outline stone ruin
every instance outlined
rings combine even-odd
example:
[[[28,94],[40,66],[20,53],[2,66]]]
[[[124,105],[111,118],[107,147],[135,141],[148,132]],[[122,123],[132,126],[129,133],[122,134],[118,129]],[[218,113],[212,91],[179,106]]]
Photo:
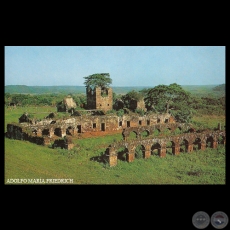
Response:
[[[102,110],[105,111],[112,110],[113,108],[113,95],[112,88],[106,88],[96,87],[93,89],[89,87],[86,88],[87,102],[87,109],[91,110],[92,109]]]
[[[90,114],[74,116],[72,115],[66,118],[60,119],[56,118],[54,113],[49,114],[45,119],[41,120],[36,120],[30,118],[29,114],[25,113],[19,119],[19,123],[15,123],[7,124],[7,131],[6,136],[13,139],[24,140],[28,140],[34,143],[45,145],[48,145],[56,139],[58,138],[71,137],[77,136],[81,133],[89,132],[108,131],[113,131],[122,130],[126,128],[133,127],[131,128],[146,126],[151,126],[155,124],[164,124],[168,123],[170,124],[175,123],[174,118],[169,114],[152,114],[141,116],[137,114],[126,114],[120,117],[118,116],[109,114],[105,115],[92,115]],[[74,147],[68,143],[65,148],[68,149]]]
[[[109,163],[110,166],[116,166],[118,158],[121,158],[121,154],[125,161],[131,162],[135,160],[135,151],[138,146],[141,146],[142,156],[144,158],[149,158],[154,152],[156,149],[158,157],[165,157],[168,149],[171,149],[173,155],[179,155],[182,147],[184,147],[184,151],[190,153],[195,150],[205,150],[208,146],[212,148],[217,148],[219,143],[226,145],[226,132],[221,130],[221,126],[219,124],[217,130],[210,130],[196,131],[188,125],[179,123],[177,124],[154,125],[149,127],[144,127],[128,128],[123,130],[123,141],[116,142],[108,146],[104,155],[104,160]],[[155,129],[165,130],[163,129],[167,128],[172,129],[172,131],[179,127],[183,132],[183,133],[166,137],[154,137],[142,139],[140,133],[147,130],[149,136]],[[132,140],[128,140],[127,138],[130,134],[130,132],[136,132],[136,139]],[[170,147],[166,147],[169,142],[171,145]],[[120,153],[119,151],[122,147],[123,149]]]
[[[113,109],[113,96],[111,88],[101,89],[99,86],[94,89],[86,88],[87,98],[87,106],[88,110],[82,110],[88,114],[81,114],[81,111],[75,111],[76,104],[71,96],[64,98],[62,102],[58,103],[57,110],[63,112],[71,112],[71,116],[61,119],[56,118],[55,113],[51,113],[42,120],[33,119],[29,114],[25,113],[19,118],[19,123],[15,123],[7,124],[7,129],[6,136],[11,139],[26,140],[41,145],[49,145],[53,143],[52,148],[60,147],[67,149],[71,149],[75,146],[72,142],[72,138],[86,132],[94,132],[115,131],[120,130],[123,137],[123,141],[111,144],[107,149],[104,156],[111,166],[115,166],[119,157],[118,149],[122,147],[125,148],[126,160],[131,163],[135,158],[135,148],[141,144],[143,153],[143,158],[149,158],[153,150],[157,149],[159,157],[165,157],[167,150],[166,143],[171,142],[172,153],[177,156],[180,152],[181,144],[183,141],[186,152],[192,152],[195,144],[198,144],[198,149],[205,149],[207,146],[207,142],[210,142],[212,148],[217,148],[218,144],[218,138],[222,137],[224,145],[226,140],[225,131],[221,131],[221,126],[219,125],[216,131],[209,130],[197,132],[187,124],[177,123],[174,118],[169,113],[159,114],[148,114],[141,116],[135,113],[125,114],[122,116],[118,116],[111,114],[106,114],[106,111]],[[146,131],[148,135],[152,135],[155,130],[161,131],[165,129],[174,130],[178,128],[185,133],[167,137],[154,137],[141,139],[141,133]],[[139,109],[146,110],[144,101],[132,101],[131,106],[132,109]],[[132,131],[136,134],[136,140],[129,140],[129,136]],[[122,100],[119,105],[122,106]]]
[[[69,95],[62,100],[64,101],[59,102],[57,105],[57,112],[69,112],[73,113],[76,107],[77,107],[76,103],[70,95]]]

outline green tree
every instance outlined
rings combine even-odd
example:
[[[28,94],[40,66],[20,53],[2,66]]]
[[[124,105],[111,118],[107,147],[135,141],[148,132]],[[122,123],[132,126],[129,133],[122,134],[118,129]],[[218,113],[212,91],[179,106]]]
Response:
[[[151,111],[162,113],[169,112],[175,117],[178,122],[189,122],[192,117],[192,112],[188,103],[191,99],[190,94],[184,90],[183,90],[181,86],[175,83],[173,83],[168,86],[164,85],[159,85],[153,88],[148,90],[144,99],[148,110]]]
[[[143,98],[143,94],[134,90],[131,91],[125,95],[122,96],[121,99],[123,101],[125,109],[126,108],[130,108],[131,102],[133,100],[139,101],[140,100]]]
[[[86,77],[84,77],[85,81],[84,83],[86,87],[90,87],[93,88],[98,87],[105,88],[109,87],[110,84],[112,84],[112,79],[110,78],[110,74],[108,73],[100,73],[96,74],[93,74]]]

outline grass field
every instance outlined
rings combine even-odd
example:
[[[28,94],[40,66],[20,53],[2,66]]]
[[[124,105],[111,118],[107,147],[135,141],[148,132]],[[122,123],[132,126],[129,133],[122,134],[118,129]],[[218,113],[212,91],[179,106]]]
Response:
[[[73,150],[53,149],[48,147],[40,146],[26,141],[12,140],[5,137],[5,184],[10,179],[72,179],[74,184],[225,184],[225,174],[226,170],[225,155],[225,147],[220,145],[217,149],[212,149],[208,148],[204,151],[195,151],[191,153],[182,153],[178,156],[168,155],[164,159],[154,155],[147,159],[136,159],[131,163],[118,160],[118,165],[115,167],[110,167],[98,160],[110,143],[116,140],[121,140],[121,134],[115,134],[102,137],[94,137],[87,139],[74,139],[76,145]],[[222,126],[225,125],[225,116],[205,116],[193,117],[193,121],[197,126],[201,125],[213,128],[217,127],[218,122],[221,122]],[[25,108],[19,108],[12,110],[5,110],[5,132],[6,130],[6,124],[10,122],[18,122],[18,118],[25,112]],[[41,113],[42,117],[47,116],[49,112],[55,112],[55,108],[49,107],[40,107],[36,109]],[[34,112],[35,108],[26,108],[27,112]]]

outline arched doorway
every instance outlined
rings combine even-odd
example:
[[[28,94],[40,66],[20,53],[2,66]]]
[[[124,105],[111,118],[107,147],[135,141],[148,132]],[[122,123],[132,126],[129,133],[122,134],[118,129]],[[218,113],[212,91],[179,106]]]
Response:
[[[173,155],[175,155],[175,143],[172,141],[170,141],[166,143],[166,154]]]
[[[174,134],[177,135],[182,133],[182,131],[181,127],[177,127],[174,131]]]
[[[137,132],[133,131],[131,131],[128,137],[128,140],[132,140],[137,139],[138,135]]]
[[[56,136],[61,136],[59,137],[63,136],[61,134],[61,128],[55,128],[54,133]]]
[[[73,135],[73,127],[69,126],[66,130],[66,134],[69,135]]]
[[[201,149],[201,139],[200,138],[196,138],[194,142],[193,143],[193,149],[196,151]]]
[[[151,155],[158,155],[159,157],[161,150],[161,145],[158,143],[154,143],[151,148]]]
[[[212,136],[209,136],[206,141],[206,148],[213,148],[213,144],[214,140]]]
[[[136,145],[135,152],[135,158],[139,159],[144,158],[145,152],[145,147],[142,145],[138,145],[137,147]]]
[[[223,144],[221,145],[225,144],[225,136],[221,135],[218,137],[218,144]]]
[[[160,132],[160,129],[155,129],[153,133],[154,136],[159,136]]]
[[[141,132],[141,137],[144,138],[149,136],[150,132],[147,130],[143,130],[145,131]]]
[[[128,150],[126,147],[122,147],[118,149],[117,155],[117,159],[123,161],[127,161],[127,155],[129,151]]]
[[[42,135],[47,135],[48,137],[49,133],[49,129],[43,129],[42,131]]]
[[[183,139],[180,144],[180,152],[188,152],[188,148],[189,142],[185,139]]]
[[[166,135],[170,135],[171,133],[171,129],[169,128],[165,128],[163,132],[165,136]]]

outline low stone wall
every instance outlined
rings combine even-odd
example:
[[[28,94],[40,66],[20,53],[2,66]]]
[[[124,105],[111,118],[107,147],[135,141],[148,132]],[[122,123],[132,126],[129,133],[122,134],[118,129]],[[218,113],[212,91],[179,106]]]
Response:
[[[31,132],[32,133],[28,133],[25,129],[25,128],[20,126],[20,125],[11,124],[7,124],[7,128],[6,137],[11,138],[9,139],[23,140],[38,144],[39,145],[46,145],[50,144],[50,138],[45,136],[37,136]]]
[[[60,148],[69,150],[73,148],[74,146],[74,144],[73,144],[71,139],[69,138],[67,139],[59,139],[55,140],[53,145],[52,146],[53,148],[57,148],[60,147]]]

